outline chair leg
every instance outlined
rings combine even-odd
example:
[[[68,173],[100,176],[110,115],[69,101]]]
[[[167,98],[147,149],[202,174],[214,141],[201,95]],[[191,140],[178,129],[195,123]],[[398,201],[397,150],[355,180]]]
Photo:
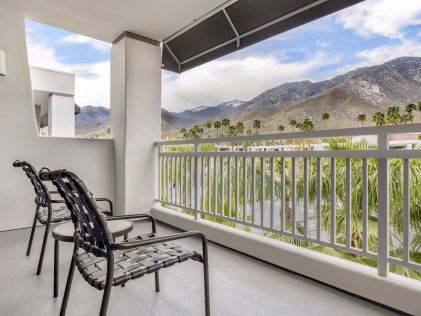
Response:
[[[107,313],[108,305],[109,303],[112,286],[113,281],[114,263],[114,256],[112,252],[109,252],[107,256],[107,273],[106,282],[103,295],[102,304],[101,302],[100,316],[105,316]]]
[[[56,238],[55,240],[54,249],[54,294],[54,298],[58,297],[58,287],[59,269],[59,242]]]
[[[66,286],[60,311],[60,316],[64,316],[66,312],[68,301],[72,283],[74,273],[75,265],[75,261],[74,256],[72,253],[72,258],[69,270],[68,278],[67,279]]]
[[[210,316],[210,302],[209,275],[208,254],[207,240],[204,238],[202,238],[203,256],[204,279],[204,283],[205,301],[205,312],[206,316]]]
[[[26,256],[29,256],[31,252],[31,249],[33,241],[35,231],[36,227],[37,220],[37,216],[39,208],[39,205],[37,205],[34,217],[32,228],[31,230],[30,237],[26,254]]]
[[[42,270],[43,261],[45,253],[48,237],[50,225],[48,222],[45,228],[45,232],[44,235],[43,242],[40,255],[39,262],[38,261],[37,275],[40,275]]]
[[[155,272],[155,280],[156,292],[160,292],[160,288],[159,277],[159,272],[157,272],[159,271]]]
[[[40,255],[37,271],[37,275],[40,275],[41,273],[43,262],[46,246],[48,238],[49,231],[50,227],[52,210],[51,205],[51,203],[48,207],[48,217],[44,235],[43,242]]]

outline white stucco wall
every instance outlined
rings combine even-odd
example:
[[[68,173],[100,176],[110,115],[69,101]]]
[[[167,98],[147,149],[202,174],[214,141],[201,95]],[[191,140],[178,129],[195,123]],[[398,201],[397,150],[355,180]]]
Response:
[[[65,95],[60,95],[52,94],[49,99],[48,108],[48,136],[61,137],[75,137],[75,102],[73,96]]]
[[[69,73],[53,70],[36,67],[31,66],[30,69],[30,74],[32,85],[32,90],[44,91],[63,94],[74,95],[75,93],[75,74]]]
[[[111,94],[112,128],[115,142],[116,166],[116,197],[118,208],[126,213],[149,212],[154,203],[157,184],[157,163],[155,142],[160,139],[161,123],[161,47],[128,38],[124,38],[112,47],[111,72]]]
[[[17,159],[26,160],[32,163],[38,169],[45,165],[53,169],[66,168],[75,172],[81,177],[96,196],[104,196],[114,199],[114,149],[112,140],[102,140],[59,138],[47,138],[39,137],[37,133],[30,76],[25,39],[24,17],[22,13],[9,7],[0,5],[0,49],[5,50],[6,54],[7,76],[0,78],[0,197],[1,204],[0,211],[0,231],[30,226],[33,218],[34,206],[33,200],[34,194],[29,181],[21,170],[12,167],[13,161]]]

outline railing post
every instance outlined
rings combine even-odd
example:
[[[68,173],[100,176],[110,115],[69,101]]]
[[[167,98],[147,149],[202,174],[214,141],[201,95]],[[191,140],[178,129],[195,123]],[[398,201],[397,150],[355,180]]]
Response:
[[[199,202],[198,204],[199,196],[199,190],[198,185],[199,187],[199,181],[198,160],[199,158],[197,154],[200,151],[199,144],[195,144],[194,147],[194,154],[195,152],[194,161],[194,219],[197,220],[198,218],[198,212]]]
[[[155,199],[157,200],[161,200],[162,198],[162,189],[161,184],[162,186],[161,177],[162,177],[161,170],[161,159],[162,147],[159,143],[155,143],[155,148],[156,146],[155,152],[157,156],[157,169],[156,173],[158,188],[156,192],[155,193]]]
[[[389,253],[389,162],[388,158],[379,158],[378,161],[378,275],[380,276],[387,277],[389,270],[389,265],[388,261]],[[378,150],[388,150],[388,133],[383,133],[378,135]]]

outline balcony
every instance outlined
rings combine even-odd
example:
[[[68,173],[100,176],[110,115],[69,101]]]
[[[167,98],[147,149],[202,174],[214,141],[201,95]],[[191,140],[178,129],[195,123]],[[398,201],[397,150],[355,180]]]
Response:
[[[283,270],[215,244],[210,244],[212,305],[212,315],[307,315],[311,314],[334,315],[339,309],[343,315],[398,315],[393,312],[374,304],[335,290],[329,287]],[[22,261],[23,252],[27,241],[29,229],[0,233],[0,245],[2,250],[8,248],[8,252],[1,251],[0,258],[5,268],[0,271],[0,278],[8,287],[0,287],[0,310],[2,315],[58,315],[60,308],[60,302],[53,298],[53,260],[46,260],[42,277],[35,276],[33,269],[37,260],[34,256]],[[168,269],[162,274],[161,293],[154,293],[153,277],[144,277],[142,281],[129,284],[123,289],[118,289],[113,293],[110,304],[109,315],[203,315],[203,288],[200,282],[192,282],[191,275],[201,275],[201,266],[192,262],[173,269]],[[71,294],[68,311],[68,315],[94,315],[98,313],[98,304],[76,304],[83,297],[90,302],[100,302],[101,292],[93,290],[78,274],[74,280],[73,286],[75,291]],[[73,246],[64,242],[60,249],[60,278],[62,280],[59,291],[62,296]],[[200,249],[200,240],[183,241],[181,245],[195,249]],[[162,234],[171,234],[179,231],[162,224],[157,229]],[[151,229],[147,225],[137,224],[133,232],[139,232]],[[46,258],[53,258],[52,249],[46,253]],[[35,240],[43,238],[40,233]],[[22,297],[26,303],[22,304]]]
[[[198,229],[210,240],[211,315],[370,315],[421,314],[420,197],[419,193],[421,149],[403,145],[397,134],[420,133],[421,124],[415,124],[323,131],[184,140],[161,140],[162,69],[179,73],[358,3],[362,0],[260,1],[229,0],[129,1],[123,6],[115,1],[0,0],[0,132],[0,175],[1,220],[0,225],[0,315],[57,315],[60,308],[73,245],[62,243],[59,260],[59,297],[53,298],[53,253],[51,237],[48,242],[42,275],[35,275],[38,249],[43,230],[38,229],[31,258],[24,255],[30,227],[34,219],[34,194],[29,182],[10,165],[17,159],[30,161],[38,170],[45,166],[55,170],[67,169],[80,176],[96,197],[106,197],[114,201],[116,215],[151,214],[159,221],[159,232],[163,234]],[[48,97],[51,91],[35,86],[31,80],[24,25],[27,18],[111,43],[110,95],[112,140],[66,137],[39,137],[39,119],[43,111],[36,113],[37,91]],[[200,267],[187,263],[162,272],[162,292],[154,293],[152,278],[145,277],[113,292],[109,308],[109,315],[199,315],[203,313],[203,282],[194,276]],[[67,314],[98,314],[101,292],[91,289],[76,271]],[[191,239],[180,242],[187,247],[200,250],[199,240]],[[134,233],[141,233],[148,229],[136,221]],[[66,113],[73,117],[74,107],[66,103]],[[59,96],[74,99],[72,91]]]
[[[418,230],[418,176],[416,171],[421,155],[419,150],[398,150],[389,148],[389,140],[394,138],[394,134],[415,132],[421,128],[419,124],[403,126],[393,126],[270,135],[260,135],[241,137],[158,142],[159,176],[159,202],[162,207],[156,207],[152,212],[156,217],[178,227],[186,229],[197,227],[206,232],[216,242],[318,280],[350,292],[378,301],[386,295],[381,283],[389,279],[390,285],[396,283],[416,285],[418,281],[408,280],[396,274],[419,279],[421,267],[417,242]],[[372,290],[378,286],[377,292],[366,293],[363,285],[358,290],[349,281],[349,277],[364,283],[371,282]],[[333,142],[333,146],[317,151],[310,148],[321,148],[318,143]],[[286,150],[284,144],[292,141],[301,145],[288,145],[294,150]],[[346,141],[347,137],[353,137],[357,142]],[[371,144],[360,139],[375,140]],[[336,273],[335,279],[331,278],[332,273]]]

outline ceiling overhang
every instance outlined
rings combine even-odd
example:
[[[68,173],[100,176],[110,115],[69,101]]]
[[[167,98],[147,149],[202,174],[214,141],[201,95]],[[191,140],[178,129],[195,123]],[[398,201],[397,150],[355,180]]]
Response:
[[[241,0],[230,1],[208,14],[191,25],[174,34],[163,41],[163,68],[170,71],[180,73],[243,48],[292,29],[365,0]]]

